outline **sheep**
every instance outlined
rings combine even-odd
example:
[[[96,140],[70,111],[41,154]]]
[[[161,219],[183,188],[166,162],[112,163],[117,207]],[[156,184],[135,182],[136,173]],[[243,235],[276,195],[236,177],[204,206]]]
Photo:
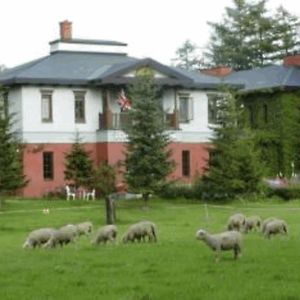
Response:
[[[270,239],[271,237],[271,235],[282,234],[288,234],[286,222],[284,220],[276,219],[275,220],[268,222],[265,227],[264,233],[265,237]]]
[[[82,223],[76,224],[77,229],[77,233],[79,236],[82,235],[88,235],[92,232],[93,228],[93,224],[91,222],[87,221],[88,222],[84,222]]]
[[[216,234],[210,234],[204,230],[202,229],[201,229],[196,232],[196,238],[203,241],[214,251],[215,251],[215,260],[219,262],[220,256],[220,254],[222,250],[230,250],[232,249],[234,253],[234,259],[237,259],[241,254],[242,235],[240,232],[234,231],[228,231]]]
[[[52,228],[41,228],[31,232],[28,236],[22,247],[25,249],[26,248],[35,248],[36,246],[40,247],[43,244],[47,243],[51,237],[53,232],[56,229]]]
[[[261,223],[261,218],[259,216],[253,215],[255,216],[251,216],[247,218],[246,218],[244,227],[246,234],[249,231],[253,230],[251,229],[256,229],[256,230],[260,229]]]
[[[276,220],[276,218],[272,217],[265,219],[262,224],[261,229],[262,234],[266,233],[265,232],[266,226],[269,222]]]
[[[152,241],[156,242],[157,241],[156,228],[155,224],[149,221],[141,221],[130,226],[125,234],[122,239],[123,243],[132,242],[136,240],[139,242],[142,240],[145,241],[145,238],[148,237],[148,241],[150,242]]]
[[[241,214],[242,213],[238,213],[233,215],[229,218],[227,228],[229,231],[234,230],[239,231],[244,227],[246,219],[245,215]]]
[[[117,234],[117,227],[114,225],[106,225],[100,228],[99,228],[94,239],[90,242],[93,244],[99,244],[101,243],[106,244],[107,240],[108,241],[114,242],[116,238]]]
[[[54,248],[59,244],[62,246],[67,244],[71,242],[74,242],[77,235],[77,227],[74,225],[70,224],[65,226],[64,226],[57,230],[54,230],[51,235],[51,237],[43,247],[46,248]]]

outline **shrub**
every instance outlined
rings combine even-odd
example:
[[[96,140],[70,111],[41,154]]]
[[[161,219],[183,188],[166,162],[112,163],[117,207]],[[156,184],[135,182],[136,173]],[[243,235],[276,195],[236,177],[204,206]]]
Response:
[[[175,183],[169,183],[165,185],[160,189],[159,194],[162,198],[171,199],[181,198],[190,199],[195,198],[195,195],[194,186],[189,184]]]
[[[300,185],[292,185],[292,186],[277,188],[272,190],[272,195],[278,196],[279,197],[287,201],[289,200],[296,199],[300,199]]]

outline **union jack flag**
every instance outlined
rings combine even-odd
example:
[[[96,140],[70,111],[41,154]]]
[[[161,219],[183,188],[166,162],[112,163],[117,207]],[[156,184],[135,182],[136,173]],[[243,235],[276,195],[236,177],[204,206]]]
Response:
[[[131,101],[127,98],[123,89],[122,89],[120,93],[119,94],[117,101],[117,102],[120,106],[121,110],[121,112],[126,111],[131,109]]]

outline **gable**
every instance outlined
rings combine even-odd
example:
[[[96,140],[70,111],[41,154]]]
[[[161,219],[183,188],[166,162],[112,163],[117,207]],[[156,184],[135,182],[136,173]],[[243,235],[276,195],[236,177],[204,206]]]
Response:
[[[130,84],[135,80],[136,74],[139,70],[143,68],[147,68],[151,69],[154,73],[154,77],[157,82],[157,84],[173,86],[188,86],[193,84],[193,80],[189,77],[177,71],[154,60],[148,58],[144,59],[128,63],[129,64],[120,65],[116,68],[114,65],[111,70],[107,72],[102,78],[99,78],[98,84],[102,85],[103,84]]]

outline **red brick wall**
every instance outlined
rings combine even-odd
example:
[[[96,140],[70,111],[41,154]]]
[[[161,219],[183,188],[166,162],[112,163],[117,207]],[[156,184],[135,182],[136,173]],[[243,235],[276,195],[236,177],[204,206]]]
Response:
[[[64,176],[64,169],[65,153],[69,152],[72,145],[70,144],[27,144],[24,150],[24,171],[29,181],[28,185],[23,189],[23,196],[28,197],[40,197],[53,190],[64,187],[65,183]],[[208,154],[206,149],[207,145],[205,144],[177,143],[171,143],[170,146],[173,152],[172,157],[176,162],[176,167],[174,171],[170,176],[170,179],[179,179],[185,182],[191,182],[196,175],[201,175],[202,174],[208,158]],[[95,161],[95,165],[106,159],[109,164],[116,164],[119,162],[124,160],[124,152],[125,148],[123,143],[100,143],[96,144],[86,144],[85,149],[90,152],[91,158]],[[53,180],[45,180],[43,177],[43,153],[44,151],[54,152],[54,176]],[[183,178],[182,175],[182,167],[181,163],[182,157],[182,151],[189,150],[190,152],[190,164],[191,176]],[[119,167],[117,174],[117,182],[122,182],[122,167]]]
[[[64,176],[64,165],[65,155],[70,149],[72,145],[70,144],[27,144],[24,150],[23,157],[24,173],[29,181],[28,185],[23,189],[23,196],[28,197],[40,197],[53,190],[63,187],[65,183]],[[54,166],[54,176],[53,180],[45,180],[43,177],[43,151],[53,152]],[[96,148],[94,144],[87,144],[85,149],[91,152],[91,157],[96,161]]]

